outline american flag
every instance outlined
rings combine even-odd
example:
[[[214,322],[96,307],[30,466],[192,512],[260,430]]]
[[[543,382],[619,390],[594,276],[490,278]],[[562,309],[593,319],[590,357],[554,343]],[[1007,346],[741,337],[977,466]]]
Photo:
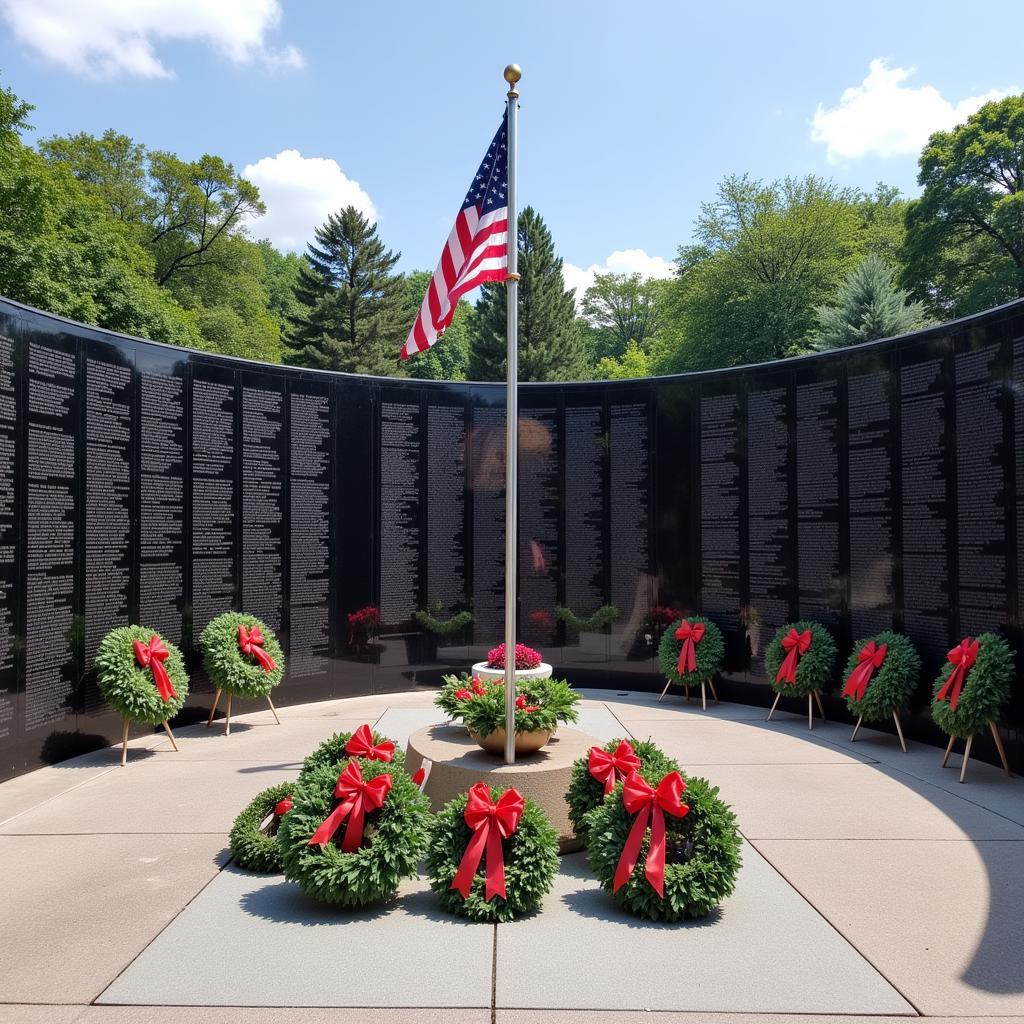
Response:
[[[430,348],[450,325],[460,297],[482,283],[504,281],[507,275],[507,235],[508,217],[507,194],[507,137],[506,120],[505,115],[467,193],[420,308],[416,321],[402,349],[402,359]]]

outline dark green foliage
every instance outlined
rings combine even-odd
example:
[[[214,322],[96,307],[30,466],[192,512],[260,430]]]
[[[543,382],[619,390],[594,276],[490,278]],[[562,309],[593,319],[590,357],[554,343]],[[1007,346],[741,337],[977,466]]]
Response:
[[[439,897],[443,908],[451,913],[486,922],[504,922],[535,909],[551,888],[558,865],[558,837],[543,811],[532,800],[526,799],[524,811],[516,831],[502,842],[507,900],[495,894],[490,901],[485,901],[486,852],[482,858],[467,899],[451,887],[467,845],[473,833],[464,818],[469,794],[462,794],[447,803],[435,816],[430,832],[426,856],[426,871],[432,889]],[[491,798],[495,802],[505,790],[492,787]]]
[[[576,318],[574,292],[565,288],[562,273],[562,259],[556,257],[552,237],[542,218],[529,206],[518,215],[519,272],[521,276],[519,290],[518,363],[520,381],[574,380],[584,373],[583,324]],[[506,286],[502,284],[484,284],[477,305],[471,341],[468,375],[471,380],[500,381],[506,377]]]
[[[295,783],[287,782],[266,789],[260,793],[242,810],[233,823],[229,837],[229,846],[235,862],[245,870],[264,873],[280,872],[282,868],[278,843],[276,839],[279,822],[274,821],[268,833],[260,832],[260,826],[281,800],[292,795]]]
[[[557,721],[561,723],[574,724],[578,721],[578,712],[576,706],[582,699],[581,695],[574,690],[567,680],[561,679],[550,678],[546,679],[523,681],[517,688],[526,695],[529,703],[541,703],[554,713]]]
[[[133,644],[137,639],[146,645],[157,632],[137,625],[115,628],[101,641],[95,659],[99,689],[110,705],[124,718],[132,722],[149,725],[157,725],[174,717],[182,709],[188,694],[188,678],[181,653],[176,646],[164,640],[169,656],[163,664],[177,697],[165,703],[156,687],[150,668],[143,668],[136,659]]]
[[[282,681],[284,673],[284,655],[274,633],[259,619],[253,616],[235,612],[225,612],[211,621],[202,632],[200,641],[205,669],[214,687],[240,697],[266,696]],[[238,631],[239,624],[251,630],[254,626],[258,627],[264,638],[263,648],[274,661],[276,667],[266,674],[255,658],[243,654],[239,646]]]
[[[428,631],[438,636],[451,636],[461,631],[473,621],[473,614],[468,611],[457,612],[445,619],[435,617],[430,610],[423,609],[414,613],[415,620]],[[435,608],[434,611],[439,613],[441,609]]]
[[[893,282],[894,270],[880,255],[870,253],[860,265],[848,274],[840,287],[834,303],[818,308],[818,334],[814,346],[819,350],[828,350],[911,332],[926,325],[928,318],[921,303],[909,302],[909,293],[897,288]]]
[[[679,686],[699,686],[703,680],[711,679],[720,669],[724,655],[724,640],[720,630],[710,619],[697,615],[689,615],[685,617],[691,624],[702,623],[706,626],[704,637],[695,646],[696,672],[679,674],[678,663],[682,643],[675,635],[683,620],[676,620],[664,632],[658,650],[659,666],[666,679]]]
[[[588,839],[586,816],[604,800],[604,786],[590,774],[588,767],[589,753],[573,762],[570,785],[566,795],[569,817],[577,836],[586,844]],[[672,771],[681,771],[679,764],[663,753],[654,743],[647,741],[631,741],[635,752],[641,763],[641,774],[660,780],[666,774]],[[610,753],[615,751],[622,738],[617,738],[604,745],[603,749]]]
[[[572,630],[591,632],[603,629],[605,625],[609,624],[619,617],[619,609],[613,604],[608,603],[599,607],[588,617],[582,618],[576,615],[570,608],[563,606],[556,606],[554,612],[556,620],[563,622]]]
[[[920,157],[918,181],[923,190],[919,198],[911,202],[906,214],[906,241],[901,253],[904,263],[903,283],[943,318],[972,313],[1024,295],[1024,95],[1016,95],[986,104],[955,128],[932,134]]]
[[[467,380],[471,327],[475,314],[474,308],[464,299],[459,299],[450,325],[434,346],[425,352],[415,354],[405,362],[404,367],[410,376],[419,379],[446,380]],[[404,343],[415,321],[433,274],[427,271],[414,271],[403,278],[405,289],[405,309],[400,344]]]
[[[887,629],[876,636],[858,640],[847,663],[844,675],[844,682],[858,665],[857,656],[867,642],[873,640],[876,645],[885,644],[887,648],[885,658],[880,668],[874,671],[862,699],[858,701],[852,695],[845,698],[850,714],[863,717],[866,722],[877,721],[890,718],[893,712],[906,707],[919,683],[921,668],[921,660],[914,646],[908,637]]]
[[[1008,702],[1014,675],[1014,655],[1005,640],[993,633],[985,633],[978,637],[979,649],[976,661],[967,674],[955,711],[951,710],[949,700],[939,701],[937,696],[954,668],[953,664],[947,661],[940,672],[933,691],[932,716],[937,725],[949,735],[966,739],[998,719],[1003,706]]]
[[[335,769],[335,777],[351,757],[344,750],[354,732],[337,733],[320,743],[304,760],[299,779],[319,768],[328,767]],[[405,764],[404,753],[396,746],[392,761],[388,763],[394,767],[395,772],[405,773]],[[391,739],[373,730],[372,735],[374,746]]]
[[[342,765],[319,766],[300,774],[293,796],[293,808],[282,820],[277,834],[284,875],[314,899],[354,909],[393,895],[402,880],[414,877],[426,843],[429,818],[429,802],[400,766],[364,760],[359,763],[366,782],[383,774],[392,775],[392,786],[381,808],[366,815],[363,847],[349,854],[339,848],[346,826],[344,822],[333,840],[323,847],[307,843],[335,805],[333,794]]]
[[[483,736],[505,728],[505,698],[504,685],[485,685],[486,692],[463,702],[462,719],[469,730]],[[530,689],[525,683],[516,687],[520,694],[525,696],[527,705],[538,709],[529,713],[524,709],[517,709],[515,715],[515,732],[529,732],[555,729],[558,721],[555,707],[544,702],[539,691]]]
[[[741,842],[733,812],[718,796],[718,789],[702,778],[687,778],[683,800],[691,809],[681,820],[665,814],[668,852],[665,873],[664,898],[659,897],[644,875],[644,865],[651,841],[648,829],[631,878],[615,893],[611,893],[615,871],[634,820],[622,803],[623,784],[619,783],[607,799],[590,813],[586,823],[589,832],[588,861],[601,885],[622,909],[649,920],[672,922],[705,916],[734,891],[736,878],[741,862]],[[645,770],[640,773],[655,787],[664,775]]]
[[[828,688],[831,682],[837,656],[836,644],[829,630],[821,623],[811,620],[802,620],[781,626],[764,652],[765,669],[773,691],[787,697],[805,697],[814,691],[822,691]],[[812,635],[811,644],[806,653],[800,656],[795,674],[796,680],[794,684],[775,680],[787,652],[782,648],[782,640],[791,629],[795,629],[799,634],[810,628]]]
[[[401,254],[386,249],[377,235],[376,226],[352,205],[329,217],[315,232],[315,242],[307,246],[308,265],[300,268],[296,296],[302,312],[291,318],[291,328],[285,335],[286,363],[321,369],[373,374],[397,374],[405,320],[405,287],[401,278],[392,272]]]

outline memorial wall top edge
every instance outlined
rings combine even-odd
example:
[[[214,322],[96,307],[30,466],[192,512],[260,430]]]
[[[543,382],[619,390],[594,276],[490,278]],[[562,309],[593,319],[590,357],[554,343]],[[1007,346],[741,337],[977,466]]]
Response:
[[[445,391],[468,389],[502,389],[502,382],[444,381],[355,374],[279,364],[270,364],[241,357],[180,347],[79,322],[0,296],[0,324],[5,315],[21,320],[30,329],[74,334],[86,340],[107,343],[121,341],[148,347],[185,358],[222,365],[236,365],[238,369],[264,373],[287,373],[389,386],[414,386]],[[824,361],[870,350],[881,350],[924,341],[997,322],[1018,313],[1024,316],[1024,297],[984,311],[934,325],[908,334],[867,342],[841,349],[809,353],[779,360],[670,375],[614,380],[565,381],[538,383],[520,383],[523,389],[530,390],[547,388],[627,390],[652,383],[692,382],[735,374],[763,373],[768,374],[818,361]]]

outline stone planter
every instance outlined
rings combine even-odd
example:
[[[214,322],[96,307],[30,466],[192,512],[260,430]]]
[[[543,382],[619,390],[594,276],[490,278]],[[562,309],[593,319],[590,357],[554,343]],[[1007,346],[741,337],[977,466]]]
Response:
[[[552,665],[542,662],[538,667],[531,669],[515,670],[515,679],[517,684],[521,683],[551,678],[552,672]],[[473,664],[471,675],[478,677],[484,682],[503,681],[505,677],[505,668],[489,668],[486,661]]]
[[[544,747],[551,737],[553,731],[547,730],[536,730],[525,732],[521,731],[516,733],[515,750],[517,756],[535,753]],[[468,728],[469,735],[486,752],[495,756],[504,756],[506,733],[504,729],[497,729],[484,737]]]

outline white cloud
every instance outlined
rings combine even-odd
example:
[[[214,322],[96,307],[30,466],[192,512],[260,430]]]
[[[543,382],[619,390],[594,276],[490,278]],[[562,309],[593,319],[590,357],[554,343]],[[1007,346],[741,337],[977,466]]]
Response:
[[[111,78],[121,74],[145,77],[169,77],[174,74],[158,57],[154,44],[160,41],[196,41],[206,44],[235,64],[259,62],[274,69],[303,67],[302,53],[292,45],[276,50],[267,45],[264,37],[280,23],[281,9],[278,0],[0,0],[0,12],[10,25],[16,39],[46,59],[77,74]]]
[[[569,263],[563,263],[563,279],[566,288],[575,288],[577,307],[581,304],[585,292],[593,283],[596,275],[609,273],[631,275],[638,272],[643,279],[672,277],[676,269],[673,263],[659,256],[648,255],[642,248],[613,251],[602,265],[594,264],[587,268],[582,268]]]
[[[250,227],[255,236],[269,238],[276,246],[285,250],[302,251],[307,241],[312,239],[314,229],[325,221],[328,215],[348,205],[356,206],[372,223],[378,220],[377,211],[370,197],[357,182],[348,178],[335,160],[321,157],[304,158],[298,150],[288,149],[244,167],[243,176],[257,185],[268,212]]]
[[[811,138],[827,145],[827,158],[832,163],[871,155],[886,158],[919,152],[932,132],[948,129],[963,121],[987,102],[1004,97],[1010,93],[993,89],[983,95],[968,97],[952,103],[930,84],[914,87],[905,84],[914,72],[913,68],[890,68],[882,58],[870,61],[868,74],[861,84],[844,89],[837,106],[828,109],[819,104],[811,123]]]

